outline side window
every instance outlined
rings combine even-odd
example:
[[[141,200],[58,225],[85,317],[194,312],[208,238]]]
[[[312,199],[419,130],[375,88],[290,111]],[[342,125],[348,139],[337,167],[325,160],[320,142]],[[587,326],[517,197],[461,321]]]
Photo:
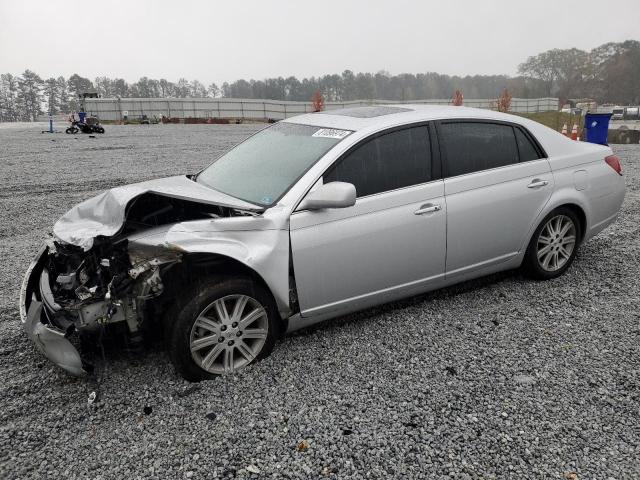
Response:
[[[357,196],[361,197],[400,188],[427,182],[432,179],[432,165],[429,133],[429,129],[427,125],[403,129],[379,136],[360,146],[341,159],[326,172],[323,178],[323,182],[341,181],[355,184]]]
[[[450,177],[518,163],[518,149],[513,129],[510,125],[476,122],[449,122],[440,124],[441,139],[446,155],[445,174]]]
[[[533,160],[541,158],[537,150],[534,146],[529,138],[525,135],[523,131],[518,128],[514,128],[519,151],[519,157],[521,162]]]

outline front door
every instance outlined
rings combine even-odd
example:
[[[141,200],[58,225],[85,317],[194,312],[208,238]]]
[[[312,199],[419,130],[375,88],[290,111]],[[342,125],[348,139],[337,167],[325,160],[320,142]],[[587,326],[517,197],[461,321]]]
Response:
[[[323,182],[338,181],[354,183],[358,197],[355,205],[349,208],[293,212],[290,223],[292,256],[301,313],[302,317],[330,316],[367,307],[427,289],[444,276],[446,239],[446,206],[444,200],[444,185],[437,170],[433,168],[428,125],[422,125],[379,134],[355,147],[335,163],[324,175]]]

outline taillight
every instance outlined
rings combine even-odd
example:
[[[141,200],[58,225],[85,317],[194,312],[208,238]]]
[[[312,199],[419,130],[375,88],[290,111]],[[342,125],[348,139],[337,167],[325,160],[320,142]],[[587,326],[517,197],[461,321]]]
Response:
[[[620,175],[622,175],[622,171],[619,157],[615,155],[611,155],[606,157],[605,158],[605,162],[612,168]]]

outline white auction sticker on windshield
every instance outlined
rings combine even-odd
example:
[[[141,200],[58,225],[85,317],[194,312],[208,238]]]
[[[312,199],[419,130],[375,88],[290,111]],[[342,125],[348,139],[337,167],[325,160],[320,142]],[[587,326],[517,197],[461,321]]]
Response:
[[[333,129],[324,128],[317,131],[311,136],[315,137],[330,138],[338,139],[342,139],[349,135],[351,132],[347,130]]]

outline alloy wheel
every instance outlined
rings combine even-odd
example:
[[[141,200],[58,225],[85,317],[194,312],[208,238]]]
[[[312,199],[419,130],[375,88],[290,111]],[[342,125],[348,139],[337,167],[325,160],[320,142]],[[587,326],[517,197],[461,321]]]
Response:
[[[245,295],[228,295],[213,302],[204,309],[197,317],[191,329],[190,338],[190,345],[191,356],[198,366],[209,373],[218,374],[231,373],[251,363],[260,353],[267,339],[269,324],[266,310],[257,300]]]
[[[540,232],[537,241],[537,258],[540,265],[546,271],[553,272],[562,268],[569,260],[575,248],[576,238],[576,228],[572,219],[565,215],[557,215],[548,220]]]

